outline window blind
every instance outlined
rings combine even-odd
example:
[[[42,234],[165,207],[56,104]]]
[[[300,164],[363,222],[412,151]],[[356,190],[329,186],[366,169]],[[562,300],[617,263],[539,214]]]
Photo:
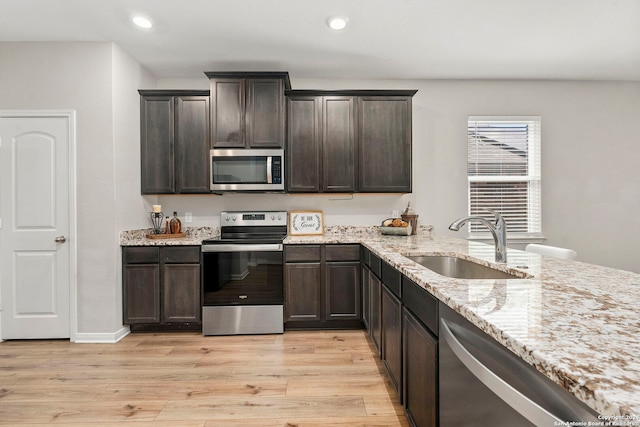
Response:
[[[541,117],[505,117],[469,116],[468,121],[468,158],[467,167],[469,198],[469,214],[492,220],[493,216],[487,209],[495,210],[504,216],[508,234],[539,236],[541,232],[541,170],[540,157],[541,135]],[[486,227],[477,222],[469,222],[470,234],[477,237],[488,233]]]

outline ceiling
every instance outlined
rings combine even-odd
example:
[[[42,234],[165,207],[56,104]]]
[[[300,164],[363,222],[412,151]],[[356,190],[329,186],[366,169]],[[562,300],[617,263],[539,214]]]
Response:
[[[640,81],[640,0],[0,0],[0,41],[113,41],[143,64],[158,78],[201,78],[204,71],[288,71],[293,78],[478,79],[571,79]],[[326,18],[332,15],[345,15],[350,19],[348,28],[337,33],[327,29]],[[135,12],[148,16],[156,25],[150,30],[137,29],[130,21]]]

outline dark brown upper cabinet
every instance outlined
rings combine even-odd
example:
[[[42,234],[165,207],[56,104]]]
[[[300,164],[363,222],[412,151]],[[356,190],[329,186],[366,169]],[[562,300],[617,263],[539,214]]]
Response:
[[[408,193],[412,191],[412,96],[376,96],[358,97],[358,136],[359,192],[387,192]]]
[[[320,128],[321,116],[320,97],[312,96],[293,96],[287,96],[287,128],[286,169],[285,177],[287,192],[315,193],[320,192],[321,184],[321,138]]]
[[[152,194],[210,193],[208,155],[210,137],[209,132],[209,91],[139,90],[141,98],[141,194]]]
[[[284,93],[285,89],[290,89],[290,83],[288,73],[284,72],[205,72],[210,81],[211,105],[211,148],[283,148],[285,143],[285,108]]]
[[[338,91],[290,90],[286,92],[287,104],[287,192],[294,193],[341,192],[404,193],[412,191],[412,98],[416,91],[412,90],[342,90]]]
[[[346,192],[351,193],[356,191],[356,180],[355,98],[351,96],[327,96],[289,95],[287,99],[288,122],[287,159],[287,187],[289,192],[311,193],[316,192]]]

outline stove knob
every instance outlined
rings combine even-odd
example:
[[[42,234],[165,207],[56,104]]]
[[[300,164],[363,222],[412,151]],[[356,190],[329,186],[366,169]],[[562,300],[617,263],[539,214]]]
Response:
[[[273,214],[272,213],[271,218],[272,221],[275,220],[275,215]]]
[[[228,222],[230,221],[230,216],[227,215],[225,219],[227,223]]]
[[[237,221],[237,216],[234,215],[232,218],[232,219],[234,222]]]
[[[281,215],[277,215],[279,216],[277,217],[279,221],[282,220],[282,216]]]

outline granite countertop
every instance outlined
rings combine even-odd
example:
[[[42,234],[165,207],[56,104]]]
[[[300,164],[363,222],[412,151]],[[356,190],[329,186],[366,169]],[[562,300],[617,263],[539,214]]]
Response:
[[[184,227],[185,237],[175,238],[147,238],[146,235],[151,233],[151,229],[134,230],[124,231],[120,232],[120,246],[174,246],[179,245],[200,246],[204,239],[219,238],[220,234],[219,227]]]
[[[327,227],[324,236],[288,236],[285,244],[361,243],[505,346],[539,371],[566,389],[599,413],[608,416],[625,416],[636,425],[640,424],[640,319],[638,312],[640,301],[640,274],[574,261],[557,259],[508,248],[508,264],[499,266],[493,263],[494,246],[455,238],[432,236],[429,229],[421,228],[416,236],[382,236],[376,227]],[[404,257],[423,254],[456,255],[530,278],[515,279],[469,280],[448,278],[433,272]],[[196,234],[180,243],[170,240],[165,244],[200,244]],[[121,234],[121,245],[133,245],[134,239],[123,239]],[[215,237],[216,229],[201,230],[206,235]],[[154,240],[151,244],[164,244]]]

